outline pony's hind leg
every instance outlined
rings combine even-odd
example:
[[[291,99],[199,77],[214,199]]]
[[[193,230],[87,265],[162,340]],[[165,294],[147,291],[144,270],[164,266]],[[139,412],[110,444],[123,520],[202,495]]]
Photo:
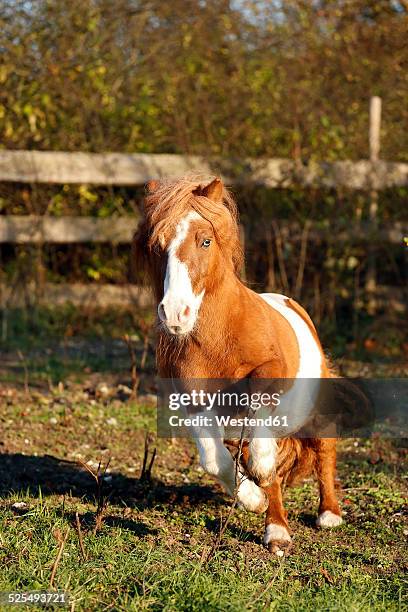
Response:
[[[318,442],[316,467],[320,491],[320,502],[318,516],[316,523],[317,527],[326,528],[339,526],[342,522],[341,512],[337,498],[335,488],[336,458],[336,439],[332,438],[320,439]]]

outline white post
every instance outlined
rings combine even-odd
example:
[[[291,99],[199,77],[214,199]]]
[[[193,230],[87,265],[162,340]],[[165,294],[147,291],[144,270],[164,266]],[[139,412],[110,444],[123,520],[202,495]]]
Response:
[[[382,101],[380,97],[373,95],[370,100],[369,129],[369,150],[370,160],[373,164],[379,160],[380,146],[381,110],[382,105]],[[375,296],[376,286],[376,274],[375,247],[373,244],[369,256],[366,280],[366,291],[368,295],[368,312],[374,315],[376,308]],[[369,226],[371,231],[375,231],[377,227],[378,223],[377,215],[378,211],[378,194],[373,185],[370,192],[369,217]]]
[[[382,103],[381,98],[377,96],[373,96],[370,100],[370,115],[369,136],[369,140],[370,160],[374,162],[379,160],[380,144],[381,111]]]

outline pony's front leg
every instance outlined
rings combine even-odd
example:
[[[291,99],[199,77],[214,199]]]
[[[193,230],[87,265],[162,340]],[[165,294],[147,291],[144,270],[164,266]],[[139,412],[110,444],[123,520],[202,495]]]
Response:
[[[289,533],[287,518],[287,512],[284,510],[281,483],[281,479],[276,476],[270,484],[262,487],[266,494],[268,499],[268,506],[265,521],[265,529],[263,541],[266,548],[271,552],[278,553],[289,549],[291,545],[291,537]],[[249,445],[242,449],[243,459],[245,465],[249,465],[250,453]]]
[[[250,438],[247,465],[250,474],[257,481],[258,485],[264,488],[272,483],[275,477],[276,471],[276,462],[278,451],[278,446],[274,434],[270,428],[264,425],[255,426]],[[251,374],[254,388],[257,392],[260,383],[263,391],[263,383],[259,379],[273,380],[283,377],[282,366],[279,362],[273,360],[260,365]],[[256,418],[265,419],[271,415],[272,411],[270,406],[264,406],[256,411]]]
[[[208,474],[215,476],[224,487],[229,495],[234,496],[236,491],[238,501],[248,510],[259,513],[264,512],[268,506],[268,499],[264,491],[238,469],[238,474],[236,469],[236,465],[230,453],[223,443],[223,432],[220,427],[206,428],[192,428],[193,438],[198,449],[201,465]]]
[[[287,518],[287,514],[283,506],[281,483],[280,479],[276,478],[273,483],[265,488],[269,503],[265,521],[265,529],[263,541],[266,548],[271,552],[278,554],[290,548],[291,544],[291,537],[289,533]]]
[[[258,427],[255,431],[253,436],[250,441],[249,446],[248,468],[251,475],[257,482],[260,487],[266,487],[270,485],[275,476],[277,452],[278,452],[277,442],[273,437],[269,429],[262,427]]]

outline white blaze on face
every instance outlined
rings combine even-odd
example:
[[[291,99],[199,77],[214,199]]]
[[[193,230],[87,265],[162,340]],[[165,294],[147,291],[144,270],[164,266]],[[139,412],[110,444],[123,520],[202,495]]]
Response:
[[[204,294],[204,289],[199,295],[195,295],[193,289],[187,265],[179,260],[177,256],[177,252],[187,236],[189,227],[191,220],[202,218],[195,212],[189,212],[179,223],[176,229],[175,235],[168,247],[167,252],[168,258],[166,272],[164,282],[164,296],[158,308],[158,315],[161,321],[163,321],[170,332],[176,335],[182,335],[190,332],[194,327],[198,313]]]

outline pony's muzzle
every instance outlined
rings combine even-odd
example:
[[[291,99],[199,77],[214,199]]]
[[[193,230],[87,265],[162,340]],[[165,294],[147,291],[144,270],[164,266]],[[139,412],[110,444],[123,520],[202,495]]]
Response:
[[[191,330],[194,324],[191,315],[191,309],[189,305],[184,304],[172,305],[163,300],[161,301],[158,307],[158,316],[161,322],[165,324],[170,333],[178,335],[181,334],[186,333]]]

